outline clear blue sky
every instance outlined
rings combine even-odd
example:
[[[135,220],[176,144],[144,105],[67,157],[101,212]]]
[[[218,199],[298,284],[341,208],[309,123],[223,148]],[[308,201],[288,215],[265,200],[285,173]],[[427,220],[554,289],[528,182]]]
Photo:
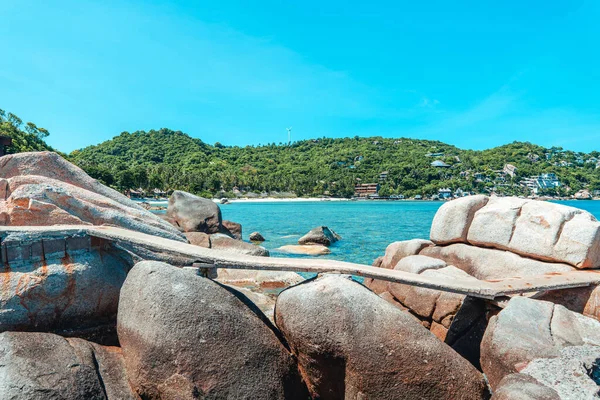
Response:
[[[50,130],[49,143],[64,152],[106,140],[122,132],[166,127],[181,130],[208,143],[239,145],[286,141],[286,127],[293,126],[293,139],[352,136],[411,137],[442,140],[465,148],[483,149],[517,140],[528,140],[545,146],[558,145],[581,152],[600,149],[600,1],[522,0],[484,1],[288,1],[100,1],[72,0],[52,1],[0,0],[2,51],[0,66],[0,107]]]

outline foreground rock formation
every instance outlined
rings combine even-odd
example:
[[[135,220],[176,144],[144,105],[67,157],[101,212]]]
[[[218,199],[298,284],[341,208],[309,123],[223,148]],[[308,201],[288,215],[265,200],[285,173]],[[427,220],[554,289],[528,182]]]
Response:
[[[104,225],[112,225],[184,242],[184,237],[170,224],[142,208],[123,195],[99,183],[77,167],[69,163],[56,154],[49,152],[40,153],[21,153],[0,158],[0,224],[5,225]]]
[[[392,306],[349,278],[337,276],[326,276],[283,291],[279,296],[276,307],[276,322],[296,355],[312,395],[321,399],[360,398],[385,399],[484,399],[487,395],[487,388],[482,375],[469,363],[441,342],[409,315]]]
[[[15,399],[39,400],[56,399],[80,400],[95,399],[109,399],[132,400],[139,399],[131,390],[127,381],[121,350],[117,347],[107,347],[76,338],[67,339],[57,335],[45,333],[5,332],[0,335],[0,399]]]
[[[127,278],[122,290],[119,306],[118,331],[129,380],[133,389],[143,398],[224,398],[247,399],[306,399],[306,392],[293,359],[273,330],[269,328],[262,316],[243,295],[190,272],[154,262],[141,262],[136,265]]]
[[[580,389],[586,386],[594,388],[586,395],[582,393],[578,398],[591,398],[589,394],[596,394],[599,389],[588,373],[596,359],[600,358],[600,323],[596,320],[568,310],[562,306],[548,302],[528,299],[523,297],[514,297],[498,315],[492,317],[481,344],[481,365],[492,388],[496,388],[504,377],[519,372],[532,376],[542,383],[551,387],[560,382],[559,386],[552,388],[558,391],[563,391],[566,384],[580,380],[584,383],[572,384]],[[579,352],[570,354],[571,359],[575,359],[576,369],[565,374],[551,376],[556,370],[563,371],[570,365],[566,360],[570,356],[565,354],[565,350]],[[559,366],[554,372],[550,367],[551,361],[559,358]]]

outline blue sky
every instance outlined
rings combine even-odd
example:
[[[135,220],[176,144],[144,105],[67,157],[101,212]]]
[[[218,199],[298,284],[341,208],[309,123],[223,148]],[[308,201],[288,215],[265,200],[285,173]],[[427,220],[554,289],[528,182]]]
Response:
[[[354,136],[410,137],[441,140],[464,148],[481,149],[520,140],[581,151],[600,150],[600,2],[596,1],[390,1],[247,1],[59,1],[0,0],[2,51],[0,66],[0,107],[50,130],[49,143],[64,152],[109,139],[121,132],[165,128],[181,130],[210,144],[243,145],[286,141],[286,127],[293,126],[293,139]]]

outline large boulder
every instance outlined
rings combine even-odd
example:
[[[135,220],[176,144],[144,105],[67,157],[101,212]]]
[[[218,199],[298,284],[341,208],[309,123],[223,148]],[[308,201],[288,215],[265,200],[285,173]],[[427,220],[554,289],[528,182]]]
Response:
[[[67,161],[55,152],[33,152],[19,153],[5,156],[0,159],[0,177],[8,179],[19,176],[27,176],[31,175],[40,176],[63,182],[93,192],[117,202],[126,207],[141,209],[140,206],[122,194],[102,184],[85,173],[83,170]],[[5,199],[0,196],[0,200]]]
[[[247,298],[237,291],[196,275],[190,271],[173,267],[163,263],[145,261],[137,264],[129,274],[121,292],[118,319],[118,332],[130,385],[141,398],[177,399],[182,398],[240,399],[307,399],[306,389],[301,380],[294,360],[264,316]]]
[[[313,397],[324,399],[413,399],[483,399],[487,397],[487,388],[482,375],[469,363],[440,341],[409,314],[388,303],[348,277],[327,275],[283,291],[278,298],[276,306],[276,322],[297,357]]]
[[[542,275],[547,273],[566,272],[574,271],[575,267],[562,263],[551,263],[524,257],[508,251],[478,247],[460,243],[444,246],[432,246],[424,248],[420,254],[426,256],[440,259],[461,269],[471,275],[481,280],[492,279],[498,279],[521,276],[527,276]]]
[[[122,355],[118,347],[104,347],[81,339],[73,338],[67,339],[57,335],[47,333],[5,332],[0,335],[0,398],[8,400],[13,399],[43,400],[54,399],[85,400],[95,399],[102,400],[134,400],[138,398],[131,390],[127,382]]]
[[[332,230],[325,226],[321,226],[313,229],[299,239],[298,242],[300,245],[315,244],[319,244],[325,246],[329,246],[342,238]]]
[[[512,197],[503,198],[491,197],[487,204],[476,212],[468,231],[467,241],[473,245],[507,250],[528,257],[551,262],[566,263],[579,268],[593,268],[600,267],[600,223],[588,212],[575,208],[553,203],[520,199]]]
[[[14,226],[67,225],[111,225],[179,241],[185,240],[181,234],[167,222],[140,207],[134,205],[128,205],[105,196],[69,183],[42,176],[32,175],[20,175],[7,179],[7,196],[5,201],[0,200],[0,224]]]
[[[433,242],[441,245],[460,242],[467,242],[467,234],[475,213],[487,204],[489,197],[481,195],[469,196],[448,202],[442,205],[436,213],[432,222],[430,237]]]
[[[534,300],[524,297],[514,297],[509,302],[505,309],[491,318],[481,344],[481,365],[493,390],[496,388],[504,377],[513,373],[523,372],[524,368],[534,360],[540,358],[556,358],[561,356],[561,351],[564,347],[575,346],[581,346],[585,344],[600,345],[600,322],[568,310],[563,306],[544,301]]]
[[[477,246],[490,247],[501,249],[509,249],[510,240],[511,240],[515,224],[521,212],[521,207],[528,201],[514,197],[491,197],[485,206],[479,209],[475,214],[469,228],[467,238],[469,243]]]
[[[39,234],[32,232],[6,233],[1,237],[3,270],[0,274],[0,332],[13,330],[26,331],[48,331],[70,336],[90,337],[97,341],[112,343],[116,342],[115,327],[120,288],[133,264],[133,257],[127,252],[112,246],[109,242],[83,235]]]
[[[190,232],[219,233],[222,229],[222,220],[221,211],[219,207],[216,203],[209,199],[202,198],[186,192],[177,190],[170,196],[167,212],[167,216],[175,226],[184,232]]]

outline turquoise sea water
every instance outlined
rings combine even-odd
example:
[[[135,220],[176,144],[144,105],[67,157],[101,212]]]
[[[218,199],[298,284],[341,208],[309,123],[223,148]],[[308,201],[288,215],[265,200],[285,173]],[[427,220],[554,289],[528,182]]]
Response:
[[[245,241],[251,232],[258,231],[268,240],[262,245],[270,250],[273,256],[294,257],[286,254],[278,253],[274,249],[287,244],[297,244],[298,238],[313,228],[322,225],[328,226],[344,238],[331,247],[332,254],[322,257],[365,264],[371,264],[374,259],[383,254],[387,245],[394,241],[429,237],[429,230],[434,214],[443,202],[406,201],[386,202],[374,201],[352,202],[281,202],[263,203],[239,202],[221,206],[223,218],[241,223],[243,227],[243,234]],[[563,201],[559,203],[584,209],[590,212],[600,219],[600,201]]]

